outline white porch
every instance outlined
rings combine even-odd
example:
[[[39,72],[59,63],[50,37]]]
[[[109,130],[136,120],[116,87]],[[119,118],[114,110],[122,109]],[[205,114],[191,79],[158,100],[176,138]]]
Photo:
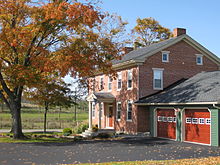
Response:
[[[104,129],[114,129],[114,127],[113,104],[115,100],[115,98],[111,93],[105,92],[101,92],[97,93],[93,93],[91,94],[87,97],[87,101],[89,102],[89,128],[90,132],[92,129],[93,118],[95,120],[93,117],[93,113],[92,108],[93,110],[93,105],[95,105],[99,104],[98,113],[98,128],[100,129],[104,127]],[[105,120],[105,126],[102,126],[102,120]],[[102,105],[102,108],[99,106]],[[97,116],[96,119],[97,121]]]

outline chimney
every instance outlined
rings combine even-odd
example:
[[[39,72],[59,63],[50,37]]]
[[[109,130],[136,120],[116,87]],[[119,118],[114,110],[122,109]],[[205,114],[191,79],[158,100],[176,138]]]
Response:
[[[175,28],[173,31],[173,37],[177,37],[181,35],[186,34],[186,29],[182,28]]]
[[[134,48],[132,47],[124,47],[123,50],[124,54],[126,54],[134,50]]]

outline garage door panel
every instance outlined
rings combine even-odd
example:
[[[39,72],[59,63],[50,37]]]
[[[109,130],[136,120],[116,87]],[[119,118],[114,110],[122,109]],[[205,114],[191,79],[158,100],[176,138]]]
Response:
[[[191,109],[187,109],[186,111],[185,109],[185,141],[195,142],[199,143],[210,144],[210,124],[205,122],[208,119],[210,119],[210,112],[206,109],[195,110]],[[195,119],[194,121],[198,120],[198,122],[193,123],[193,119]],[[191,118],[191,123],[190,121]],[[188,117],[188,121],[187,119]]]
[[[173,118],[175,118],[175,113],[174,109],[158,109],[157,112],[157,118],[160,117],[160,119],[158,119],[157,124],[157,136],[160,137],[174,139],[176,139],[176,124],[174,120],[173,122]]]

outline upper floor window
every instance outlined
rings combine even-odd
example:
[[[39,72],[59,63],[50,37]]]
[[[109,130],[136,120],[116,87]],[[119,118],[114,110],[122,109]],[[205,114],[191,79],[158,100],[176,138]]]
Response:
[[[100,90],[103,90],[104,88],[104,77],[102,75],[100,78]]]
[[[108,90],[111,91],[112,89],[112,83],[113,79],[114,78],[110,77],[108,79]]]
[[[122,72],[118,72],[117,86],[117,88],[119,91],[122,87]]]
[[[197,65],[203,65],[203,55],[196,55],[196,61]]]
[[[122,110],[121,106],[121,102],[117,102],[117,110],[116,119],[119,120],[121,119],[121,108]]]
[[[131,121],[132,119],[132,103],[133,102],[129,101],[127,103],[127,121]]]
[[[163,88],[163,70],[165,69],[153,69],[153,88],[157,90],[162,90]]]
[[[127,88],[130,89],[132,88],[132,69],[131,69],[127,71]]]
[[[169,62],[169,53],[171,52],[167,51],[162,51],[162,62]]]

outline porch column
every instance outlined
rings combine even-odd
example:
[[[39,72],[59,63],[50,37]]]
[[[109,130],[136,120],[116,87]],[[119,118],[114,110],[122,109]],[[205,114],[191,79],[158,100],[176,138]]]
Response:
[[[98,128],[101,129],[101,114],[102,116],[101,111],[103,107],[102,108],[102,103],[99,103],[99,113],[98,124]]]
[[[91,101],[89,101],[89,130],[92,130],[92,108]]]

